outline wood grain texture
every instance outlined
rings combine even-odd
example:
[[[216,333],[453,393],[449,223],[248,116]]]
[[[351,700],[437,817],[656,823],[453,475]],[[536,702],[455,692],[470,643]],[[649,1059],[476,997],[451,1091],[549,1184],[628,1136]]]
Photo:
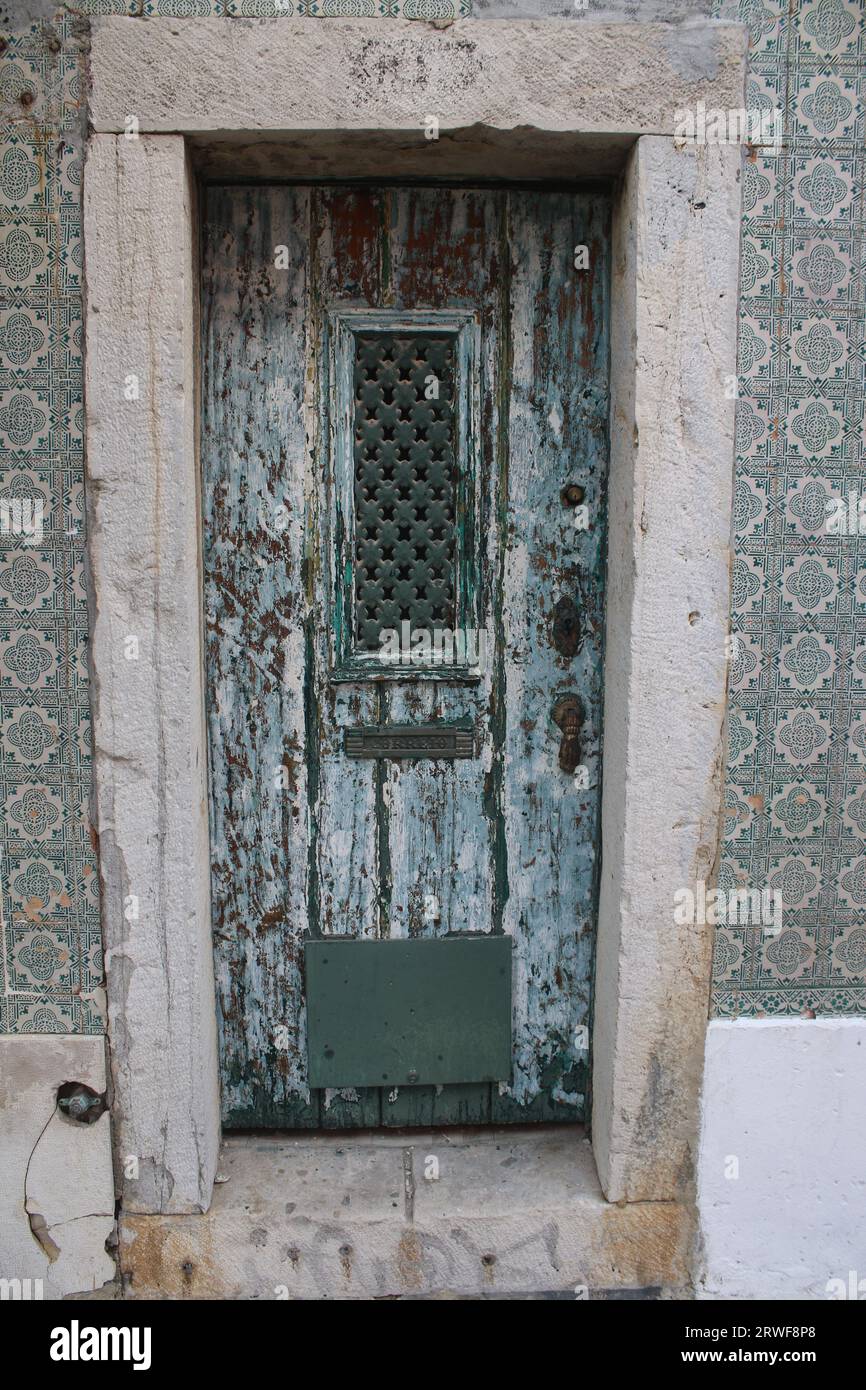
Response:
[[[589,1024],[597,867],[602,691],[607,390],[606,295],[607,210],[603,204],[564,193],[510,193],[508,315],[511,353],[507,407],[508,507],[501,524],[506,537],[501,634],[504,698],[503,813],[509,856],[509,891],[503,926],[516,939],[513,1082],[494,1096],[493,1120],[584,1118],[588,1063],[575,1047],[576,1029]],[[550,716],[555,702],[565,692],[576,692],[584,711],[580,761],[588,771],[585,791],[557,765],[561,734]],[[574,655],[561,655],[554,644],[553,609],[564,596],[576,605],[581,636]],[[590,528],[576,529],[574,509],[562,505],[560,490],[573,482],[585,488]],[[587,247],[590,270],[574,269],[574,248]]]
[[[204,246],[203,473],[215,938],[225,1124],[333,1127],[584,1119],[588,1062],[575,1031],[589,1022],[597,868],[601,716],[607,390],[607,202],[597,194],[511,190],[275,187],[208,189]],[[480,621],[487,631],[487,666],[477,681],[333,681],[335,564],[327,321],[338,307],[404,310],[469,309],[477,316],[480,414]],[[301,940],[309,936],[426,937],[466,931],[506,933],[514,940],[514,1070],[511,1083],[311,1093],[307,1086]],[[346,758],[342,745],[347,726],[468,719],[478,730],[475,759],[393,762]],[[558,696],[572,692],[582,701],[584,788],[557,765],[561,734],[549,715]],[[564,596],[576,606],[581,637],[565,656],[553,641],[553,608]],[[571,481],[585,487],[591,525],[579,531],[559,492]],[[589,248],[589,270],[574,269],[576,245]],[[275,246],[288,246],[289,269],[274,269]],[[284,530],[268,521],[282,504]]]
[[[304,677],[307,610],[303,587],[306,435],[303,410],[307,357],[309,191],[282,191],[279,199],[264,199],[252,189],[233,188],[208,191],[203,252],[203,464],[205,601],[214,938],[225,1124],[319,1125],[319,1098],[305,1086],[306,1048],[301,945],[308,917],[307,856],[309,762],[306,753]],[[275,269],[275,246],[287,246],[290,270]]]

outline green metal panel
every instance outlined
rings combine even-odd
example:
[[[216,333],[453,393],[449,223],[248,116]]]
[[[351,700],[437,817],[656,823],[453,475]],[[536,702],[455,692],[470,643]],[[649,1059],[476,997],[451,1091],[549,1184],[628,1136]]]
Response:
[[[308,1021],[309,1084],[313,1087],[401,1086],[509,1080],[511,1072],[511,1000],[512,942],[505,935],[483,937],[363,941],[334,938],[305,944]]]

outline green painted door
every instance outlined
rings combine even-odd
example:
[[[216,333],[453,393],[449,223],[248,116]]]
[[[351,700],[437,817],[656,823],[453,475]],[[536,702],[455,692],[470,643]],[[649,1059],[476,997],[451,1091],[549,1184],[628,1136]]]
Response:
[[[214,936],[225,1125],[319,1128],[583,1120],[587,1113],[590,1005],[598,868],[607,412],[608,202],[598,191],[321,185],[209,187],[205,192],[202,281],[202,471]]]

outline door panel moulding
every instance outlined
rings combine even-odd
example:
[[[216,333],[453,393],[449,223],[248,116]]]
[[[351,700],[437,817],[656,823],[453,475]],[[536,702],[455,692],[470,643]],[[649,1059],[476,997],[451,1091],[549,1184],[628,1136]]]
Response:
[[[718,847],[725,697],[735,402],[725,399],[724,378],[735,374],[740,151],[735,147],[673,145],[673,108],[697,102],[724,109],[743,106],[745,32],[740,26],[706,23],[671,26],[467,21],[439,30],[408,23],[233,21],[231,46],[209,21],[104,19],[93,21],[93,124],[85,169],[87,475],[92,586],[96,788],[118,1155],[137,1154],[142,1177],[123,1186],[124,1211],[146,1216],[205,1212],[211,1203],[220,1139],[210,920],[197,444],[196,169],[225,176],[357,177],[364,167],[403,177],[614,177],[611,439],[601,886],[594,1007],[593,1152],[604,1199],[635,1205],[637,1228],[654,1203],[672,1204],[680,1249],[693,1228],[693,1167],[713,930],[673,923],[673,892],[713,873]],[[124,373],[138,374],[148,429],[133,427],[121,387]],[[424,141],[423,116],[438,109],[442,139]],[[143,660],[126,661],[122,640],[137,634]],[[139,117],[139,139],[121,136],[130,110]],[[141,900],[135,924],[123,915],[129,893]]]

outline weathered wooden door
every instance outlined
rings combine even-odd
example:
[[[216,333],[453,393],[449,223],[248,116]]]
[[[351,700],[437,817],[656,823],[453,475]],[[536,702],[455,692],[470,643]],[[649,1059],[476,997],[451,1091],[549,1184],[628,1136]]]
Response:
[[[203,500],[214,926],[224,1117],[227,1126],[334,1127],[584,1119],[598,858],[607,402],[608,203],[602,194],[567,190],[320,185],[208,187],[203,244]]]

